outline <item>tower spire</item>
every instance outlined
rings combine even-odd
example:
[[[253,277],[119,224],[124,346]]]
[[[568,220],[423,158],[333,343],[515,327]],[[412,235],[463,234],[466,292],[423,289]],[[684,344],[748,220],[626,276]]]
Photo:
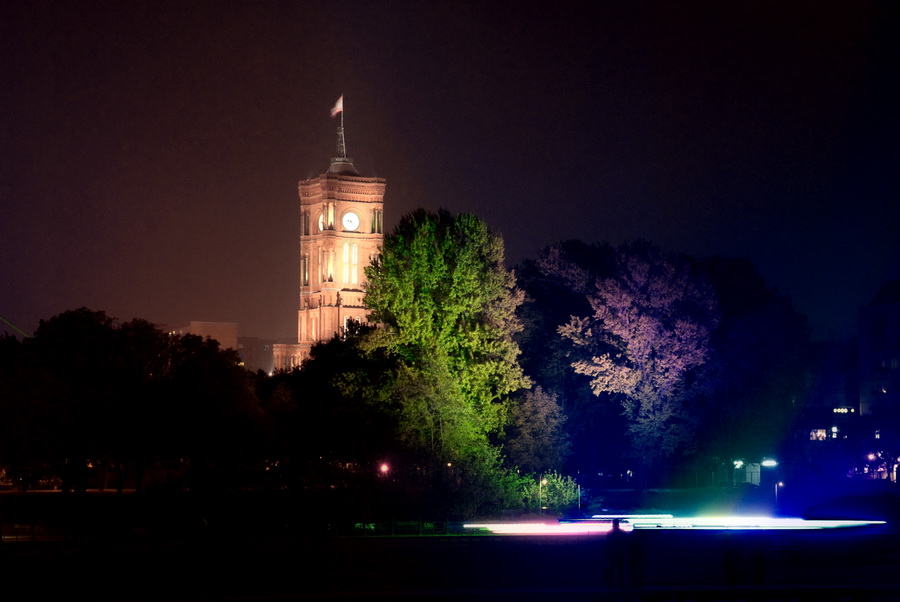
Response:
[[[337,129],[337,154],[338,158],[346,158],[346,153],[345,138],[343,124],[343,113],[341,119],[341,125]]]
[[[343,95],[341,95],[331,111],[331,116],[333,117],[340,113],[341,122],[337,129],[337,156],[332,158],[328,173],[350,173],[356,175],[360,175],[353,164],[351,157],[347,157],[344,130],[344,120]]]

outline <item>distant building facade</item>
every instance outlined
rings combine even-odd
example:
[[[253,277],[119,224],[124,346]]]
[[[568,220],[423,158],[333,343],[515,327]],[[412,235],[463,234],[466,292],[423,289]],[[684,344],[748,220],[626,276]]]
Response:
[[[231,322],[192,321],[185,325],[168,329],[170,334],[182,335],[189,334],[195,335],[205,338],[212,338],[219,342],[221,349],[239,349],[238,340],[238,323]]]
[[[859,391],[857,375],[857,343],[852,341],[821,342],[814,345],[814,368],[811,378],[811,387],[809,400],[803,410],[803,422],[809,429],[808,437],[810,441],[846,440],[858,436],[859,398]]]
[[[379,254],[383,239],[383,203],[386,185],[385,178],[361,176],[345,152],[342,126],[338,130],[338,156],[333,158],[327,171],[319,176],[298,183],[300,221],[298,315],[297,344],[274,344],[274,369],[291,370],[307,358],[313,345],[344,333],[349,321],[366,322],[368,313],[363,303],[365,292],[365,267]]]
[[[253,372],[260,370],[270,374],[274,368],[274,349],[275,341],[271,340],[254,337],[238,337],[238,352],[244,364],[245,368]]]
[[[180,335],[189,334],[216,340],[219,344],[221,349],[232,349],[237,351],[245,368],[251,371],[263,370],[270,373],[274,366],[273,354],[274,346],[274,341],[250,337],[242,337],[238,335],[239,327],[237,322],[228,322],[192,321],[188,324],[168,329],[169,334]]]
[[[860,399],[861,415],[868,415],[880,409],[887,410],[900,409],[900,280],[894,280],[883,285],[869,305],[860,308],[858,318]]]
[[[832,467],[833,473],[872,479],[897,480],[900,467],[900,280],[883,284],[870,303],[858,310],[858,336],[855,342],[828,344],[819,348],[828,352],[821,356],[810,402],[804,410],[803,423],[808,431],[808,442],[803,451],[811,466]]]

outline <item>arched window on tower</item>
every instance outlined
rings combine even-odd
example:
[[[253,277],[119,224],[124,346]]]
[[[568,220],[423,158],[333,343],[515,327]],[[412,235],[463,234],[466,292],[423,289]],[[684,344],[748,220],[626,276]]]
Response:
[[[300,270],[301,286],[309,286],[310,282],[309,283],[310,278],[309,277],[310,273],[309,266],[309,254],[303,254],[300,259]]]
[[[345,336],[349,333],[351,326],[360,324],[361,322],[358,317],[350,316],[344,316],[343,332],[343,336]]]
[[[354,243],[351,250],[351,283],[356,285],[359,281],[358,268],[358,245]]]
[[[350,270],[350,247],[349,243],[345,242],[343,244],[343,278],[342,282],[346,283],[350,282],[350,278],[349,274]]]
[[[371,233],[383,233],[383,210],[379,209],[375,209],[372,213],[372,222]]]

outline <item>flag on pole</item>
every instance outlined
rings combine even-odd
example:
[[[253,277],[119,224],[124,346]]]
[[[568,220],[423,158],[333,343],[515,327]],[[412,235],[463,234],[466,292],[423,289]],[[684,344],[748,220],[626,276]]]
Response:
[[[343,111],[343,94],[338,99],[334,106],[331,110],[331,116],[332,118]]]

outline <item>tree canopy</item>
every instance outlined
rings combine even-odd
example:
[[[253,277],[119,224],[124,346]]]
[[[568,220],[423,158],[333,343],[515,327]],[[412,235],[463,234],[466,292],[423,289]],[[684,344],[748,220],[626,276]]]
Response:
[[[719,458],[728,467],[736,459],[755,461],[779,453],[790,438],[790,431],[808,389],[812,351],[806,321],[794,308],[789,300],[767,284],[750,260],[713,257],[700,261],[700,267],[714,286],[719,300],[720,321],[710,339],[711,357],[700,373],[702,405],[698,408],[704,434],[702,445],[705,456]]]
[[[687,440],[690,431],[683,403],[691,372],[705,362],[709,354],[709,335],[717,320],[715,293],[686,259],[666,254],[654,246],[644,243],[622,245],[617,251],[614,276],[596,280],[587,295],[593,312],[587,316],[575,316],[560,329],[560,334],[572,341],[583,353],[572,363],[576,372],[590,376],[594,395],[610,394],[619,399],[628,422],[633,451],[648,464],[672,453]]]
[[[705,461],[727,466],[734,460],[774,454],[787,438],[809,387],[809,342],[803,318],[744,260],[713,258],[698,262],[642,242],[618,246],[571,241],[554,245],[520,266],[520,280],[504,266],[503,240],[474,215],[418,210],[402,218],[367,271],[366,303],[377,326],[353,324],[342,335],[316,345],[302,368],[271,375],[244,371],[236,352],[194,335],[172,336],[142,319],[121,323],[101,312],[79,308],[42,321],[33,338],[0,337],[0,478],[27,483],[52,480],[66,489],[122,486],[125,473],[136,488],[150,481],[194,488],[207,484],[240,485],[238,476],[253,473],[256,485],[334,492],[381,507],[464,508],[467,514],[532,503],[533,489],[544,494],[542,475],[564,470],[592,484],[631,478],[633,469],[661,466],[678,451],[692,455],[695,468]]]
[[[455,498],[469,497],[471,508],[494,502],[508,493],[510,480],[501,467],[502,457],[491,437],[499,436],[508,416],[508,395],[531,384],[517,361],[520,351],[513,337],[521,328],[516,309],[523,300],[512,272],[505,268],[503,240],[480,219],[470,214],[431,213],[421,209],[403,217],[393,232],[385,236],[382,252],[365,271],[368,280],[365,302],[371,311],[370,320],[381,325],[366,336],[365,348],[390,355],[396,361],[390,396],[396,404],[397,435],[439,487],[446,487]]]
[[[140,488],[144,469],[151,464],[192,466],[192,485],[200,485],[204,465],[230,466],[260,452],[262,417],[235,350],[221,350],[217,341],[192,335],[171,336],[139,318],[122,324],[102,312],[79,307],[41,322],[34,336],[15,346],[5,339],[2,371],[10,373],[0,404],[0,434],[5,443],[0,449],[0,461],[20,477],[24,487],[42,474],[60,476],[63,489],[85,489],[89,467],[99,467],[103,475],[112,470],[121,478],[127,465],[136,476],[134,486]],[[105,475],[94,486],[104,487]]]
[[[372,310],[370,319],[384,327],[372,333],[372,344],[390,350],[416,371],[417,391],[409,390],[410,398],[425,399],[423,377],[442,383],[437,393],[447,402],[471,412],[476,430],[484,434],[496,431],[505,421],[505,396],[530,384],[518,363],[519,349],[513,337],[521,328],[516,309],[522,300],[522,293],[516,288],[514,275],[504,267],[503,238],[489,231],[484,222],[470,214],[452,215],[445,211],[434,213],[419,209],[401,219],[395,230],[385,237],[382,253],[366,270],[367,281],[366,305]]]

